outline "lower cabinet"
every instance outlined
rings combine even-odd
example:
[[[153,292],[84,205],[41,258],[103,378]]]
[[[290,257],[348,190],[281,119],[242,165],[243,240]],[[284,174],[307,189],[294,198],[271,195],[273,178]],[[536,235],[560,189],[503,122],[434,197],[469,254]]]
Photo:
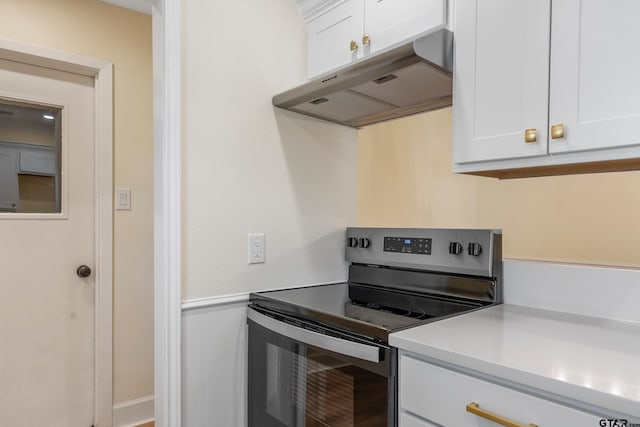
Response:
[[[29,212],[21,201],[22,193],[20,189],[20,176],[55,177],[56,182],[59,178],[57,163],[57,154],[55,146],[41,146],[33,144],[0,141],[0,213],[11,212]],[[55,207],[59,202],[59,195],[56,191],[55,196]],[[42,204],[37,207],[42,210]]]
[[[13,148],[0,146],[0,212],[15,212],[19,202],[18,185],[18,171],[17,167],[18,151]]]
[[[455,427],[487,427],[500,425],[529,427],[538,426],[598,426],[603,417],[594,415],[518,391],[428,363],[403,354],[400,359],[399,370],[399,427],[432,427],[436,426]]]

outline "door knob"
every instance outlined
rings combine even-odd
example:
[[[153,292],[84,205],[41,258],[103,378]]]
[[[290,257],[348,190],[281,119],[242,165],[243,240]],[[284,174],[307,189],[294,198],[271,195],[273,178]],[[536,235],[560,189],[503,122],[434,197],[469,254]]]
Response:
[[[85,278],[90,276],[92,271],[91,270],[87,265],[82,265],[78,267],[76,271],[77,275],[82,278]]]

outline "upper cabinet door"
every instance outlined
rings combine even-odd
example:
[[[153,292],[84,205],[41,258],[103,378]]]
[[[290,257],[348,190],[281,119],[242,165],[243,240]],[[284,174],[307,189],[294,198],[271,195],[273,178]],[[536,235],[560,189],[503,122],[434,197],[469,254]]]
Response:
[[[370,40],[364,44],[365,54],[376,52],[425,32],[442,28],[446,25],[446,0],[365,0],[365,17],[364,32]]]
[[[547,155],[548,91],[550,20],[551,0],[455,0],[455,10],[454,95],[453,99],[454,139],[453,159],[456,163]]]
[[[308,75],[310,79],[362,57],[363,53],[362,42],[364,19],[364,9],[363,0],[347,0],[337,3],[334,7],[308,22]]]
[[[564,138],[550,139],[549,149],[552,153],[627,146],[640,144],[640,56],[637,45],[640,40],[640,0],[553,0],[550,88],[550,126],[563,124]]]

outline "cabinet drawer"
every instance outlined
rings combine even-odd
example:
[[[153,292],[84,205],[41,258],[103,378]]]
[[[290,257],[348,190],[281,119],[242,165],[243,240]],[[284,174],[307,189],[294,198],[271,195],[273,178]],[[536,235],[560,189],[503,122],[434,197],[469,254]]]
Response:
[[[432,423],[448,427],[489,427],[498,425],[479,416],[466,411],[466,406],[472,402],[478,403],[480,408],[498,415],[519,422],[525,427],[531,423],[540,426],[598,426],[602,417],[590,414],[517,391],[443,368],[403,355],[400,360],[399,401],[401,409],[408,411]]]

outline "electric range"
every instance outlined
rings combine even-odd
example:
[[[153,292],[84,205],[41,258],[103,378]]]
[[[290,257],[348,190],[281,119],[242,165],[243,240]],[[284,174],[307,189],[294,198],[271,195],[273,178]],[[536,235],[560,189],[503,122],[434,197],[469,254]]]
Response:
[[[359,228],[346,229],[345,242],[345,258],[349,262],[347,282],[255,293],[251,294],[248,314],[249,336],[249,426],[269,427],[327,425],[395,426],[397,422],[396,405],[396,350],[388,345],[389,333],[502,303],[502,235],[500,230],[480,229]],[[350,402],[347,409],[333,413],[328,406],[317,407],[318,401]]]

